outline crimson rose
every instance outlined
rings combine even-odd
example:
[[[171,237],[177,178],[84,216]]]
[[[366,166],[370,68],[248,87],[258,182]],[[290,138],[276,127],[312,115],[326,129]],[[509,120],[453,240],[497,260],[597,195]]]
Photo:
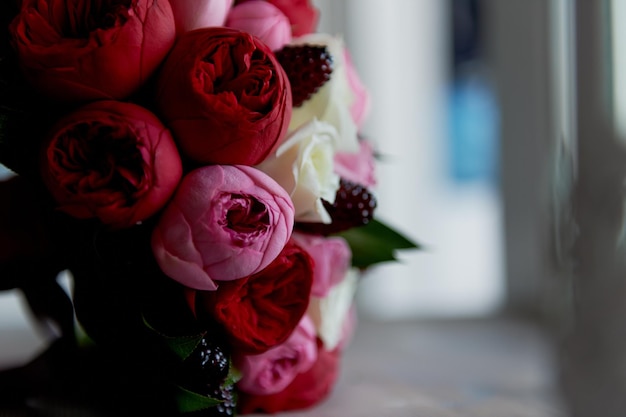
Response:
[[[279,256],[265,269],[251,276],[237,280],[220,282],[217,290],[199,293],[201,305],[223,326],[230,337],[234,348],[243,353],[260,353],[287,340],[302,318],[308,306],[313,277],[313,262],[309,255],[292,241],[289,241]]]
[[[147,218],[163,207],[174,191],[182,175],[181,160],[169,131],[151,112],[134,104],[112,101],[98,101],[85,106],[60,120],[52,130],[44,145],[42,163],[43,179],[62,211],[80,219],[97,217],[104,223],[120,228],[130,226]]]
[[[71,101],[86,101],[96,99],[121,99],[128,96],[144,83],[165,57],[175,40],[175,25],[172,10],[167,0],[23,0],[20,13],[12,22],[10,28],[14,45],[25,77],[39,90],[56,99]]]
[[[159,76],[157,91],[157,102],[181,149],[191,159],[204,163],[256,165],[266,158],[283,141],[291,116],[291,91],[287,76],[269,48],[252,35],[233,29],[221,27],[213,27],[188,32],[180,36],[167,59]]]

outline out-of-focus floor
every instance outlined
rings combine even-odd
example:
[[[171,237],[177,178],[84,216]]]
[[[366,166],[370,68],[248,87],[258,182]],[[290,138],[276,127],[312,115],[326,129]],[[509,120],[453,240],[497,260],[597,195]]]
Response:
[[[542,334],[535,327],[519,321],[499,319],[495,320],[410,322],[406,323],[361,323],[344,363],[344,373],[333,396],[319,408],[301,413],[289,413],[283,417],[332,417],[339,416],[364,417],[563,417],[567,415],[561,403],[556,385],[556,372],[552,349]]]
[[[304,412],[286,413],[283,417],[566,417],[556,387],[556,372],[552,347],[545,336],[533,325],[520,321],[508,319],[489,319],[485,320],[436,320],[390,323],[361,322],[344,359],[342,376],[332,396],[318,407]],[[43,347],[27,326],[0,320],[0,369],[23,361]],[[0,405],[0,416],[43,415],[47,416],[88,415],[102,415],[85,410],[71,410],[64,406],[54,406],[42,413],[32,414],[24,410],[6,410]]]

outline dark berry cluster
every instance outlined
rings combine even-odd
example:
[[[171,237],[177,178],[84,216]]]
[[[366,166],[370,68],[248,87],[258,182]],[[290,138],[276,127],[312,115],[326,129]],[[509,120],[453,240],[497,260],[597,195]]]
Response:
[[[211,338],[207,336],[202,338],[194,351],[183,363],[182,370],[186,388],[192,391],[220,401],[218,405],[192,413],[194,416],[211,417],[235,416],[236,402],[234,384],[227,380],[230,368],[229,350],[226,344],[221,342],[221,338]]]
[[[289,45],[276,52],[276,57],[286,73],[291,85],[293,106],[298,107],[307,100],[321,88],[331,77],[333,63],[332,58],[325,46],[305,45]]]
[[[349,181],[345,179],[341,179],[340,186],[336,194],[334,203],[332,204],[327,201],[323,201],[324,206],[332,220],[330,224],[316,223],[307,223],[301,222],[296,224],[297,229],[304,232],[326,235],[340,232],[351,228],[365,225],[371,221],[377,204],[374,195],[364,186],[354,182]]]

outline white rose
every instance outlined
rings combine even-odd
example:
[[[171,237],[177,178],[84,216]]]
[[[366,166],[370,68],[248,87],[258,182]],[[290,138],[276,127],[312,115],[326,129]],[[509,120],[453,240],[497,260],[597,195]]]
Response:
[[[327,295],[323,298],[311,297],[310,303],[307,313],[315,325],[318,335],[322,341],[326,350],[332,351],[341,343],[344,330],[344,326],[352,306],[357,288],[359,276],[359,271],[355,268],[351,268],[347,273],[344,279],[338,284],[331,288]]]
[[[298,107],[293,108],[292,117],[289,127],[289,131],[293,131],[314,118],[332,125],[337,129],[340,137],[336,151],[345,152],[355,152],[359,151],[357,131],[357,126],[352,117],[350,109],[356,98],[350,86],[346,64],[344,60],[344,44],[341,38],[321,33],[315,33],[295,39],[291,44],[307,44],[325,46],[332,58],[333,62],[332,72],[329,80],[308,100]]]
[[[256,167],[271,177],[289,193],[294,204],[296,221],[331,223],[331,219],[323,204],[321,198],[333,204],[340,180],[334,169],[334,159],[335,149],[338,139],[337,132],[333,126],[313,119],[290,134],[284,143],[280,145],[275,154],[269,157]]]

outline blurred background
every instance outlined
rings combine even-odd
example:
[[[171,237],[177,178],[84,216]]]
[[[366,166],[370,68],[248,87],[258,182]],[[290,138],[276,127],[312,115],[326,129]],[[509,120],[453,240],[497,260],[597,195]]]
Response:
[[[379,216],[402,229],[425,246],[426,251],[399,254],[404,264],[379,267],[366,276],[357,298],[363,316],[381,320],[464,319],[514,317],[533,323],[549,342],[548,347],[554,354],[546,375],[555,382],[573,416],[623,416],[626,405],[626,257],[624,212],[626,168],[626,1],[620,0],[391,0],[383,4],[375,0],[317,1],[323,12],[322,30],[343,35],[365,84],[371,89],[373,108],[364,133],[375,142],[384,158],[379,169]]]
[[[359,290],[359,302],[363,314],[379,319],[486,316],[500,311],[508,306],[507,257],[502,181],[510,173],[501,171],[501,106],[495,84],[492,37],[513,36],[491,22],[493,2],[477,0],[430,1],[426,0],[395,0],[384,6],[375,1],[345,1],[317,0],[323,12],[320,30],[344,37],[360,75],[372,95],[372,109],[364,130],[364,135],[374,142],[383,157],[378,167],[378,216],[402,230],[424,246],[425,251],[401,253],[402,263],[382,266],[369,273]],[[536,259],[525,259],[527,275],[533,275],[532,266],[537,264]],[[514,173],[526,177],[541,174],[535,171]],[[523,140],[533,143],[535,139],[531,137]]]

